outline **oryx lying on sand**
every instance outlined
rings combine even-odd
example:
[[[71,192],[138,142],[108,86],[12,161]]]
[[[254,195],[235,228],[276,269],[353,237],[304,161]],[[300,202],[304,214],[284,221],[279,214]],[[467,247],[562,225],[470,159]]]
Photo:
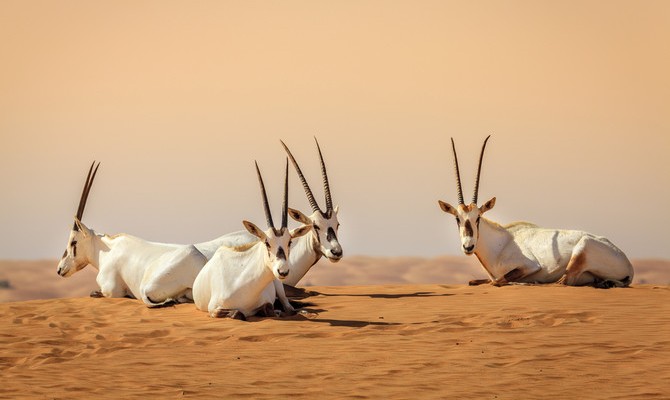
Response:
[[[290,275],[291,266],[289,259],[292,239],[305,235],[312,229],[312,225],[305,225],[291,231],[287,229],[288,198],[288,159],[285,173],[284,196],[282,211],[282,221],[280,229],[276,229],[273,222],[262,177],[257,163],[256,170],[259,181],[268,228],[265,232],[254,224],[245,220],[243,224],[250,234],[257,238],[256,242],[247,243],[234,247],[220,246],[198,275],[193,286],[193,298],[197,308],[209,312],[210,317],[226,317],[243,319],[260,311],[267,316],[274,316],[273,304],[275,299],[275,279],[283,280]]]
[[[159,306],[174,301],[183,302],[192,301],[192,288],[194,280],[207,260],[193,245],[182,245],[155,243],[125,234],[119,234],[111,236],[97,233],[85,226],[81,221],[91,187],[99,166],[94,167],[95,161],[89,170],[80,201],[73,228],[70,233],[67,247],[59,263],[57,272],[60,276],[69,277],[89,264],[98,270],[96,280],[101,290],[91,294],[95,297],[130,297],[140,299],[149,307]]]
[[[626,255],[606,238],[580,231],[570,230],[547,229],[525,222],[519,222],[504,226],[482,217],[485,212],[493,208],[495,204],[495,197],[478,207],[477,202],[479,181],[483,156],[489,135],[482,146],[472,202],[468,205],[464,204],[457,156],[453,138],[451,139],[456,174],[459,205],[454,207],[442,201],[438,202],[442,210],[455,216],[459,229],[462,248],[466,255],[476,255],[489,276],[490,280],[472,281],[471,284],[488,283],[503,285],[510,282],[541,283],[557,282],[573,286],[590,285],[598,287],[625,287],[631,283],[633,276],[633,268]]]
[[[315,137],[320,162],[326,206],[323,212],[319,206],[297,162],[288,148],[282,140],[281,143],[288,155],[300,179],[313,213],[309,217],[294,208],[288,208],[288,214],[295,220],[305,225],[310,225],[314,228],[309,233],[294,240],[291,249],[289,262],[291,266],[291,273],[283,281],[283,285],[295,286],[323,255],[332,262],[338,262],[342,257],[343,253],[337,234],[340,224],[338,220],[338,207],[333,205],[331,192],[325,164],[319,144]],[[209,242],[194,244],[209,260],[221,245],[236,247],[257,242],[258,238],[247,231],[239,231],[222,236]],[[274,283],[278,297],[287,312],[294,312],[293,308],[288,302],[280,282],[276,281]]]

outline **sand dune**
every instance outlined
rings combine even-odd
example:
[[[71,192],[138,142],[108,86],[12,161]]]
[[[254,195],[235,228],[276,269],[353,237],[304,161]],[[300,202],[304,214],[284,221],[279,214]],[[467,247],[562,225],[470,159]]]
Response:
[[[323,286],[397,284],[463,284],[472,279],[486,277],[476,257],[454,256],[444,256],[433,258],[405,257],[388,258],[357,256],[351,256],[335,264],[322,259],[300,282],[300,286]],[[96,272],[93,268],[88,267],[67,279],[57,276],[56,271],[57,260],[25,261],[0,261],[0,283],[7,281],[11,288],[3,288],[0,284],[0,302],[68,297],[79,297],[86,296],[96,288],[95,278]],[[670,285],[670,260],[633,260],[635,271],[634,284],[646,283]]]
[[[248,322],[212,319],[189,304],[150,310],[134,300],[84,298],[30,301],[0,304],[0,381],[0,399],[35,398],[63,399],[228,398],[331,398],[354,399],[379,398],[575,399],[666,399],[670,390],[670,287],[641,285],[633,288],[604,290],[555,286],[533,287],[469,287],[461,285],[388,285],[368,286],[314,287],[321,294],[310,298],[303,314],[285,319],[253,319]]]

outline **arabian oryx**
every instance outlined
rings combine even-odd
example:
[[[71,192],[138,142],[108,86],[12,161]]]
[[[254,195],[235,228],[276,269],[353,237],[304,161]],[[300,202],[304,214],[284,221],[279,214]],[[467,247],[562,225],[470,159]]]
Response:
[[[464,204],[457,156],[453,138],[451,139],[456,175],[459,204],[456,208],[440,200],[439,205],[443,211],[455,216],[459,229],[462,248],[466,255],[475,254],[491,279],[471,281],[470,284],[490,283],[497,286],[504,285],[511,282],[528,283],[547,283],[556,282],[574,286],[591,285],[597,287],[625,287],[631,283],[633,276],[633,268],[626,255],[606,238],[580,231],[568,230],[547,229],[525,222],[519,222],[503,226],[481,216],[495,206],[495,197],[478,207],[477,203],[479,182],[483,157],[489,135],[482,146],[472,202],[468,205]]]
[[[310,233],[295,241],[294,247],[291,252],[291,261],[292,273],[284,282],[286,285],[295,286],[309,270],[323,255],[332,262],[337,262],[344,256],[337,234],[340,224],[338,220],[338,206],[333,206],[332,198],[326,168],[318,141],[315,138],[321,169],[326,207],[323,211],[316,201],[312,192],[296,160],[284,142],[281,143],[288,155],[300,179],[308,201],[313,212],[309,217],[295,209],[289,209],[289,215],[295,220],[305,225],[310,225],[314,228]]]
[[[312,229],[312,225],[304,225],[289,232],[287,227],[288,197],[288,159],[286,164],[282,213],[282,221],[280,229],[276,229],[273,222],[262,177],[257,162],[256,167],[268,229],[263,231],[253,223],[245,220],[243,224],[249,233],[257,238],[256,242],[247,243],[232,247],[221,245],[198,275],[193,286],[193,298],[197,308],[209,312],[210,317],[226,317],[242,319],[259,312],[268,316],[274,316],[273,304],[276,296],[273,282],[277,279],[282,280],[289,276],[291,271],[290,256],[291,241],[308,233]]]
[[[192,288],[195,278],[208,260],[193,245],[180,245],[153,243],[125,234],[111,236],[97,233],[85,226],[81,220],[90,190],[99,166],[94,167],[95,161],[89,170],[81,197],[73,228],[70,233],[68,244],[58,267],[57,273],[63,277],[68,277],[90,264],[98,270],[96,281],[101,289],[90,295],[94,297],[128,297],[141,299],[147,306],[151,307],[164,305],[175,301],[180,302],[192,301]]]
[[[343,253],[337,234],[340,225],[338,219],[338,206],[333,206],[332,198],[326,168],[318,141],[315,139],[319,157],[326,203],[325,211],[321,210],[297,162],[284,142],[280,141],[288,155],[300,179],[313,213],[309,217],[297,210],[289,208],[288,213],[293,219],[305,225],[310,225],[314,228],[307,234],[294,240],[290,254],[291,274],[283,280],[284,285],[290,286],[291,293],[295,294],[299,291],[292,288],[299,282],[314,264],[315,265],[323,255],[332,262],[338,262],[342,257]],[[239,231],[221,237],[211,241],[194,245],[209,259],[220,245],[234,247],[257,241],[257,237],[245,231]],[[278,296],[286,312],[294,312],[285,295],[284,289],[279,282],[275,280],[275,285]]]

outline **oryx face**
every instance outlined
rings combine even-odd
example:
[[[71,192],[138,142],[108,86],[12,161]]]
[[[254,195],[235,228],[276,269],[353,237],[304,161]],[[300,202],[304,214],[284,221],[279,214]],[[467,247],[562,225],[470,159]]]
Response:
[[[326,207],[324,212],[317,203],[311,190],[297,162],[288,148],[282,140],[281,143],[288,155],[300,179],[313,212],[310,217],[305,217],[301,212],[291,209],[289,212],[293,219],[304,224],[309,224],[313,225],[316,238],[318,245],[318,251],[332,262],[338,262],[343,256],[342,248],[338,240],[337,233],[340,225],[337,217],[338,211],[338,206],[333,207],[332,197],[326,167],[318,141],[315,138],[320,162]]]
[[[477,203],[481,168],[485,149],[490,136],[490,134],[485,140],[482,147],[479,160],[479,165],[476,178],[473,199],[471,203],[467,206],[464,202],[457,154],[453,138],[451,139],[454,161],[457,183],[458,197],[459,203],[456,208],[447,203],[440,200],[438,202],[441,209],[446,212],[456,217],[456,221],[458,225],[462,248],[463,252],[467,255],[471,255],[476,251],[476,247],[479,236],[479,231],[481,216],[495,205],[495,197],[487,202],[481,207],[477,207]]]
[[[77,230],[71,230],[66,249],[58,265],[57,274],[63,277],[68,277],[79,271],[88,265],[87,250],[90,245],[90,241],[88,235],[81,229],[89,229],[82,226],[82,227]]]
[[[289,275],[290,269],[290,265],[288,261],[292,239],[305,235],[312,229],[312,225],[303,226],[294,230],[290,231],[286,228],[278,230],[271,228],[266,231],[262,231],[254,224],[247,221],[243,221],[245,228],[262,242],[267,252],[265,256],[265,264],[271,271],[275,277],[281,280],[285,279]]]
[[[469,205],[460,204],[455,208],[449,204],[442,201],[438,201],[441,209],[445,212],[455,216],[458,227],[463,252],[467,255],[471,255],[475,252],[479,234],[480,221],[483,214],[495,206],[495,197],[480,207],[473,203]]]
[[[338,220],[338,208],[336,205],[330,213],[326,213],[319,211],[315,211],[309,218],[299,211],[294,209],[289,209],[289,214],[293,219],[306,225],[312,225],[314,230],[314,236],[320,253],[332,262],[337,262],[342,258],[343,254],[342,247],[339,242],[337,234],[340,224]]]
[[[70,233],[66,249],[58,266],[57,273],[63,277],[68,277],[88,265],[88,256],[93,232],[81,222],[89,193],[100,163],[95,167],[95,160],[90,166],[83,190],[81,196],[73,227]]]
[[[276,278],[283,279],[288,276],[290,265],[288,261],[290,247],[292,239],[302,236],[308,233],[312,228],[311,224],[300,227],[291,231],[287,228],[288,218],[288,159],[285,166],[284,197],[282,207],[282,215],[281,228],[277,229],[274,224],[270,210],[263,180],[257,162],[256,165],[256,170],[259,181],[268,228],[265,232],[249,221],[243,221],[243,224],[250,233],[260,239],[267,251],[265,258],[265,264],[272,272]]]
[[[317,236],[321,253],[332,262],[337,262],[342,258],[343,254],[342,247],[338,240],[337,234],[340,224],[337,217],[338,208],[336,205],[330,214],[330,216],[321,212],[314,212],[310,218],[314,230]]]

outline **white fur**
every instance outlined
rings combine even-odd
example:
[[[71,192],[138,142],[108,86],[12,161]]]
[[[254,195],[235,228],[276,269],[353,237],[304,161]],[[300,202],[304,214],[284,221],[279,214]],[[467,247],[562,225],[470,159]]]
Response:
[[[193,296],[197,309],[208,311],[211,317],[222,316],[221,310],[237,310],[248,316],[252,315],[266,303],[273,303],[276,296],[276,290],[281,290],[284,300],[283,287],[280,281],[285,278],[285,272],[290,276],[291,269],[289,241],[306,234],[311,230],[312,226],[303,226],[293,231],[283,230],[281,236],[276,236],[274,230],[249,234],[257,240],[244,242],[239,241],[246,236],[237,233],[226,236],[229,240],[238,244],[231,246],[221,245],[206,264],[194,282]],[[281,259],[276,253],[280,248],[284,249],[287,259]],[[290,311],[294,309],[287,302]]]
[[[608,281],[617,286],[627,286],[632,280],[634,274],[632,265],[624,253],[606,238],[575,230],[546,229],[524,222],[503,226],[480,216],[486,211],[492,208],[495,203],[495,197],[479,209],[475,204],[461,205],[455,208],[443,202],[439,202],[442,209],[458,218],[462,249],[467,254],[476,254],[493,284],[504,284],[508,282],[506,275],[515,270],[513,282],[542,283],[560,282],[570,285],[587,285],[602,281]],[[471,224],[473,236],[465,235],[465,225],[467,221]],[[466,249],[473,245],[475,246],[469,253]],[[480,218],[479,228],[475,222]]]
[[[67,278],[90,264],[99,271],[96,280],[104,297],[131,297],[140,299],[149,307],[161,305],[171,301],[183,302],[192,300],[192,288],[194,280],[207,260],[193,245],[178,245],[149,242],[136,237],[124,234],[112,236],[97,234],[77,220],[78,230],[72,230],[65,255],[58,265],[58,274]],[[76,240],[76,257],[71,245]]]

